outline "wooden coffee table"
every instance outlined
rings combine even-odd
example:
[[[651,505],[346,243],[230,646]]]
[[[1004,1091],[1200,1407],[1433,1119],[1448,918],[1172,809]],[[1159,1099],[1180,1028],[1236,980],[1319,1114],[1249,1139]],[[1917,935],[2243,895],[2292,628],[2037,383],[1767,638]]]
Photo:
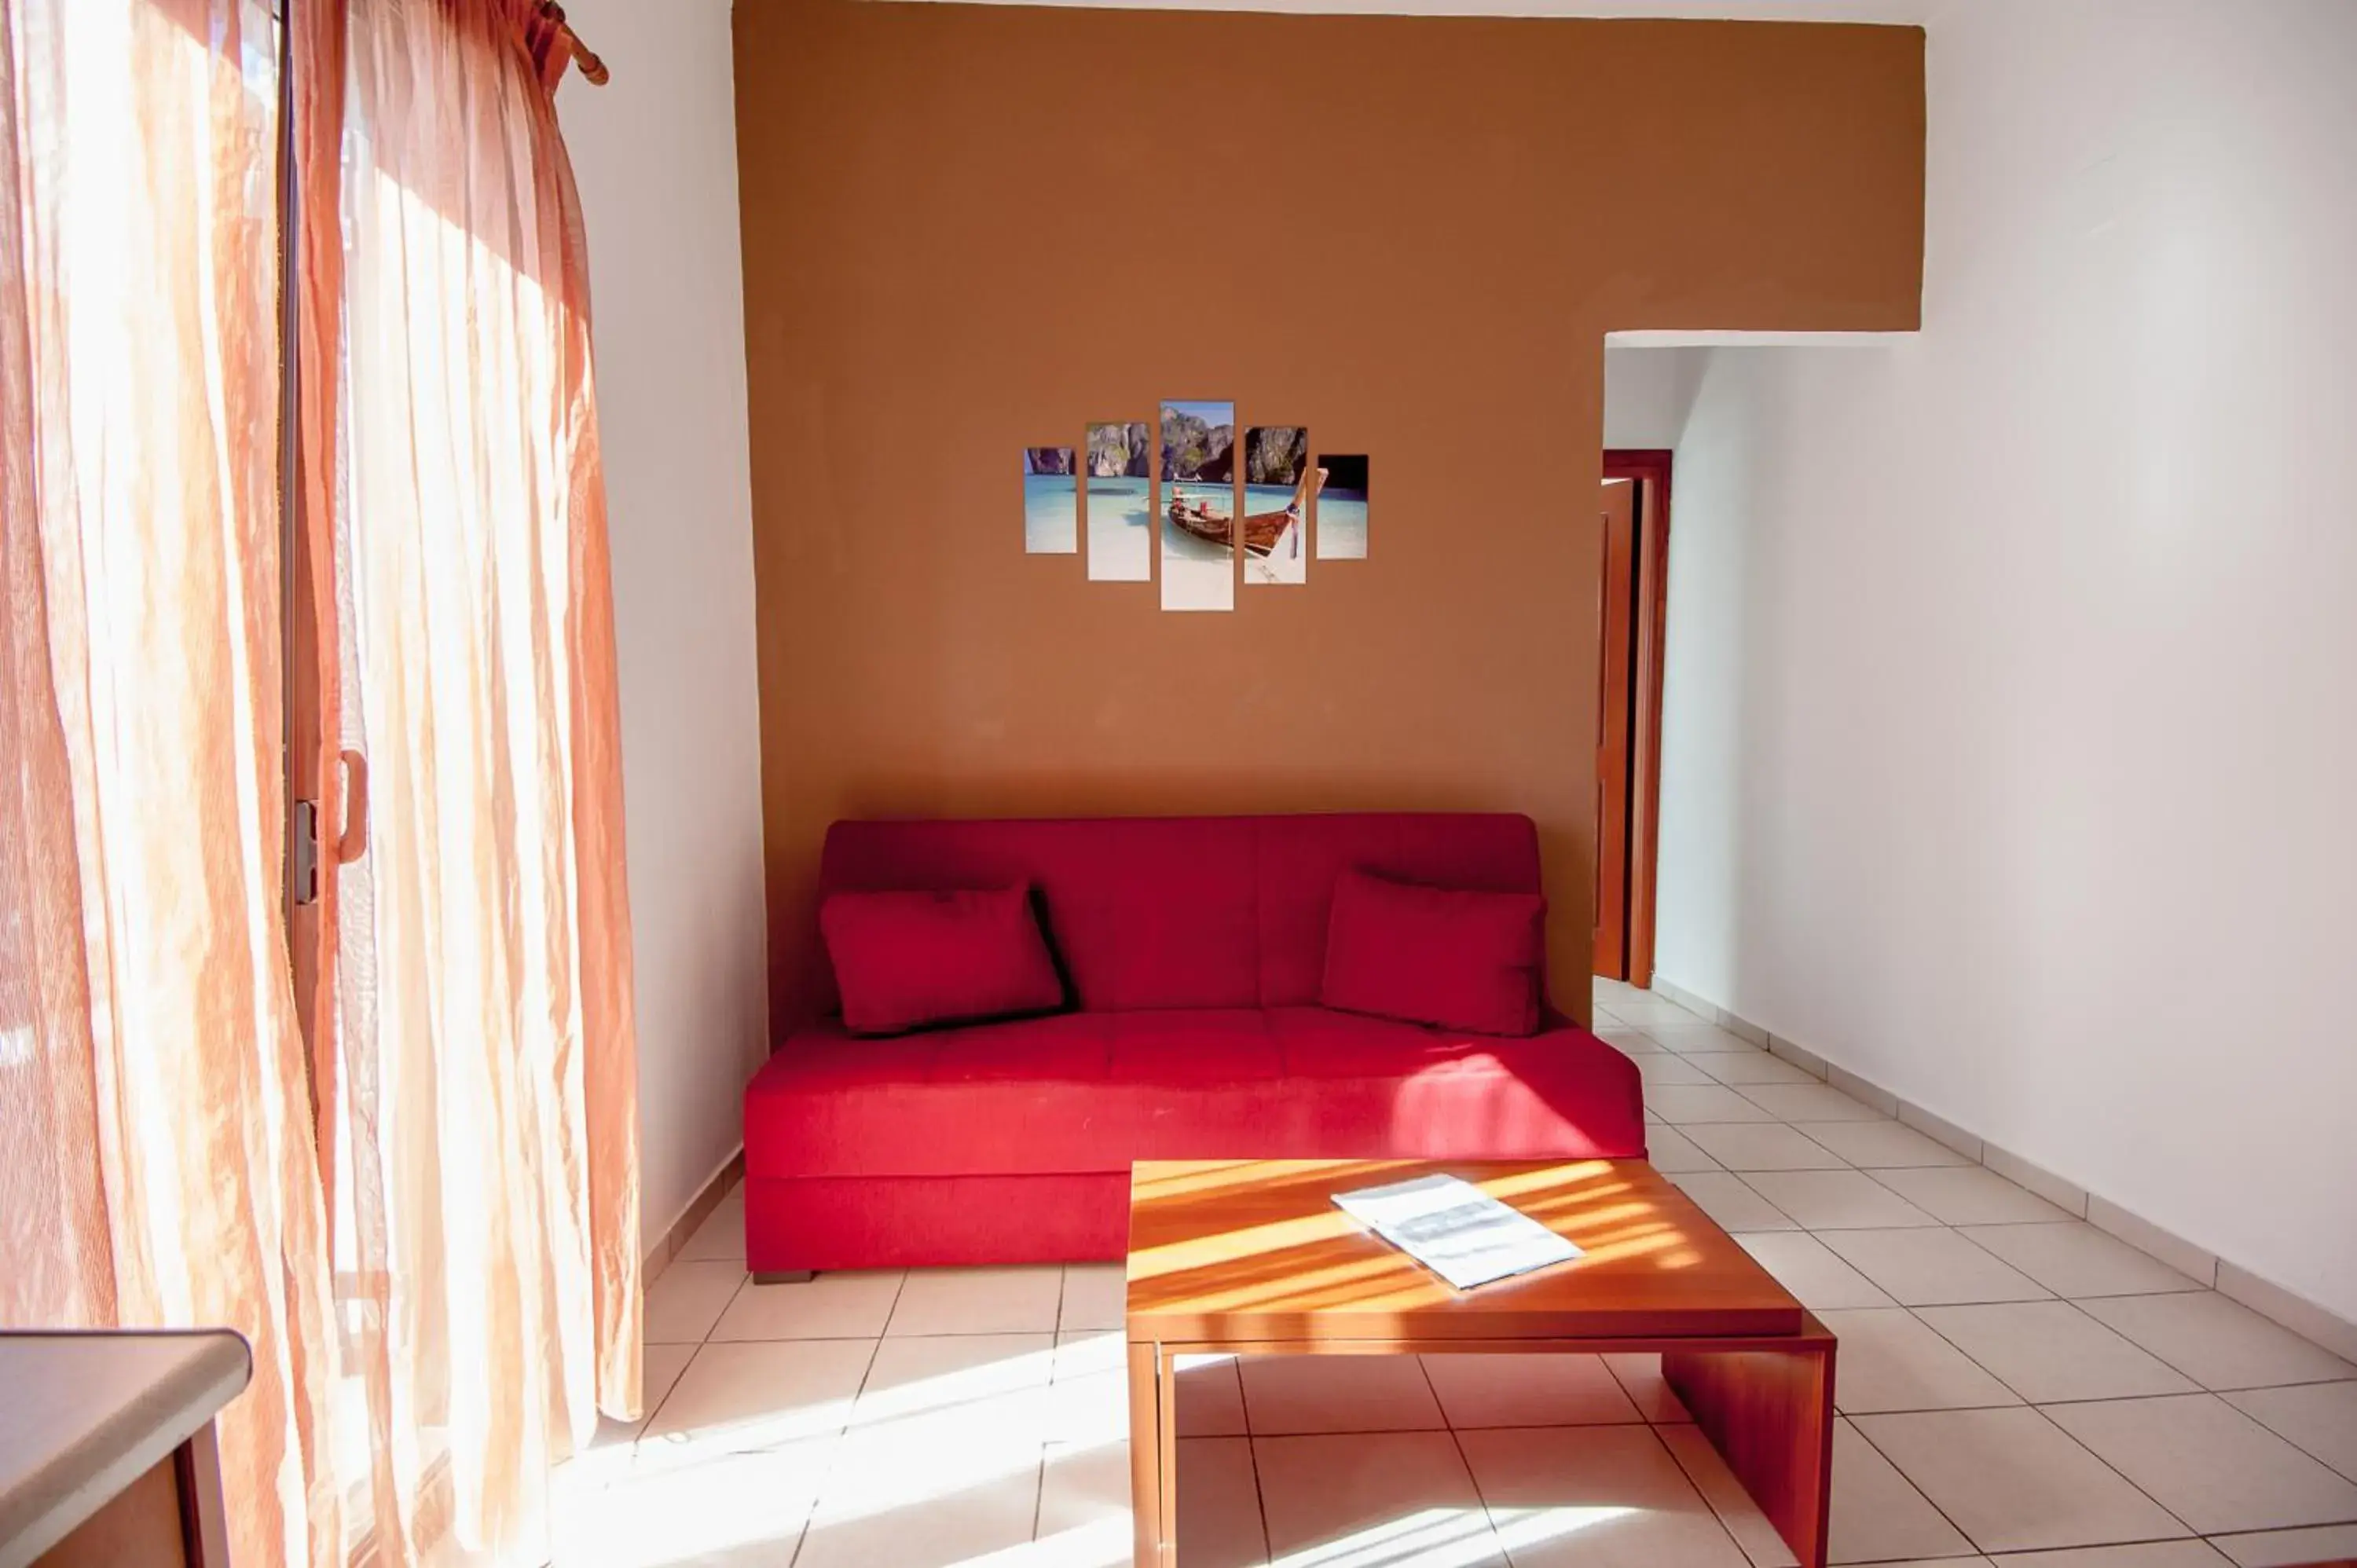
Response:
[[[1825,1563],[1835,1337],[1685,1196],[1641,1160],[1567,1162],[1144,1161],[1134,1165],[1126,1311],[1137,1568],[1171,1568],[1175,1562],[1176,1435],[1174,1359],[1189,1355],[1661,1352],[1663,1377],[1805,1568]],[[1457,1175],[1572,1240],[1585,1257],[1461,1294],[1391,1246],[1362,1231],[1330,1201],[1334,1194],[1433,1174]]]

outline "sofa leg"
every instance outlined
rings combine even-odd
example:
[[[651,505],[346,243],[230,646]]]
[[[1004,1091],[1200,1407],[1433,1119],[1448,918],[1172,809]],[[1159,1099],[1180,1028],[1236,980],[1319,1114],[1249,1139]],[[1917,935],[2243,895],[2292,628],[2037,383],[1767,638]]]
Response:
[[[751,1275],[752,1283],[762,1285],[808,1283],[815,1277],[815,1271],[754,1272]]]

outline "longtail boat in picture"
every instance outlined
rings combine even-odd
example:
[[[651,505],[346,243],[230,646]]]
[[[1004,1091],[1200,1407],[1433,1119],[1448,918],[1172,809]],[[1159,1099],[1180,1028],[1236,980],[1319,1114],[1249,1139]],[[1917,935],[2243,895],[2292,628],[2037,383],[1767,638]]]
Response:
[[[1305,474],[1293,501],[1282,510],[1247,515],[1243,521],[1243,542],[1249,554],[1268,556],[1287,527],[1303,524],[1308,501],[1322,487],[1328,470],[1319,467]],[[1190,507],[1183,497],[1174,494],[1167,510],[1170,524],[1191,536],[1220,546],[1232,544],[1232,519],[1214,512],[1200,499]]]

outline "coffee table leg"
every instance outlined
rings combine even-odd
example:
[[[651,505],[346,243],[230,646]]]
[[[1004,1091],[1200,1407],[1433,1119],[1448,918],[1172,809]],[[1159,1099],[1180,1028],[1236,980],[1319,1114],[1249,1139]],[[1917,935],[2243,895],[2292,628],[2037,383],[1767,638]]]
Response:
[[[1808,1333],[1788,1349],[1663,1353],[1663,1375],[1804,1568],[1824,1568],[1826,1560],[1834,1407],[1835,1340],[1812,1317]]]
[[[1135,1568],[1176,1568],[1176,1398],[1173,1360],[1157,1344],[1132,1342],[1129,1347],[1130,1444],[1132,1463]]]

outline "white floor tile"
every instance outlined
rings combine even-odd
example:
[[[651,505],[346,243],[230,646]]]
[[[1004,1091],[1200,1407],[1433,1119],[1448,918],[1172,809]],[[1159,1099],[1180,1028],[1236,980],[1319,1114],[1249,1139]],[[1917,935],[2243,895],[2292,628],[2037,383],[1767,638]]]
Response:
[[[1749,1561],[1751,1568],[1797,1568],[1798,1559],[1701,1430],[1690,1424],[1655,1428],[1655,1434],[1669,1451]]]
[[[1721,1081],[1684,1058],[1667,1052],[1652,1055],[1641,1055],[1631,1058],[1648,1091],[1663,1087],[1677,1086],[1713,1085]]]
[[[2212,1394],[2192,1394],[2168,1398],[2051,1405],[2045,1412],[2050,1419],[2196,1530],[2206,1534],[2357,1521],[2357,1485],[2336,1474]]]
[[[1680,1130],[1663,1125],[1648,1126],[1646,1136],[1648,1162],[1663,1175],[1719,1169],[1718,1163]]]
[[[1060,1332],[1055,1337],[1051,1380],[1065,1381],[1108,1374],[1127,1375],[1127,1349],[1125,1337],[1117,1330]]]
[[[741,1262],[673,1262],[647,1290],[644,1305],[644,1341],[648,1343],[695,1344],[705,1338],[748,1277]]]
[[[2006,1554],[1993,1560],[1997,1568],[2226,1568],[2228,1560],[2206,1542],[2191,1540],[2090,1547],[2039,1552]]]
[[[915,1336],[880,1341],[853,1409],[849,1423],[856,1429],[888,1428],[948,1442],[962,1433],[977,1442],[995,1442],[1000,1434],[1011,1434],[1034,1444],[1046,1442],[1047,1395],[1055,1366],[1055,1337],[1043,1335]]]
[[[1666,1047],[1631,1025],[1604,1024],[1594,1031],[1597,1036],[1626,1055],[1632,1057],[1652,1054],[1669,1054]]]
[[[1924,1307],[1917,1316],[2033,1404],[2078,1400],[2108,1400],[2195,1391],[2191,1381],[2065,1301],[2048,1301],[1992,1305]]]
[[[588,1452],[602,1455],[626,1451],[669,1393],[698,1348],[694,1346],[660,1343],[642,1346],[641,1389],[641,1413],[636,1420],[618,1420],[601,1415]],[[585,1466],[600,1477],[613,1473],[611,1466]]]
[[[1686,1136],[1724,1167],[1738,1172],[1802,1169],[1847,1169],[1848,1161],[1793,1128],[1776,1122],[1744,1122],[1697,1124],[1687,1130]]]
[[[1829,1311],[1817,1316],[1836,1335],[1836,1406],[1846,1413],[1945,1410],[2019,1404],[2019,1396],[1903,1308]]]
[[[1683,1055],[1704,1055],[1746,1053],[1759,1053],[1759,1047],[1728,1030],[1691,1016],[1680,1021],[1651,1023],[1641,1026],[1650,1036],[1668,1049]]]
[[[767,1285],[748,1282],[735,1295],[711,1331],[711,1337],[720,1340],[808,1338],[876,1338],[883,1334],[903,1280],[901,1270],[823,1273],[807,1282]]]
[[[1798,1229],[1794,1221],[1739,1177],[1727,1171],[1676,1173],[1668,1178],[1722,1229],[1733,1233]]]
[[[1612,1015],[1622,1022],[1648,1028],[1657,1025],[1673,1028],[1711,1026],[1698,1015],[1676,1004],[1650,993],[1644,993],[1634,996],[1620,998],[1608,1004]]]
[[[1659,1354],[1650,1353],[1608,1354],[1601,1359],[1646,1421],[1656,1423],[1688,1423],[1694,1418],[1662,1377]]]
[[[1813,1235],[1801,1231],[1753,1233],[1734,1238],[1807,1308],[1818,1310],[1890,1306],[1892,1299]]]
[[[1135,1544],[1130,1456],[1127,1441],[1119,1440],[1085,1445],[1049,1444],[1044,1454],[1034,1539],[1053,1547],[1036,1555],[1042,1567],[1082,1563],[1114,1564],[1127,1562]],[[1179,1479],[1187,1479],[1183,1455]]]
[[[1441,1430],[1447,1423],[1417,1359],[1408,1356],[1276,1355],[1241,1358],[1237,1362],[1250,1429],[1256,1435],[1276,1435]]]
[[[2228,1402],[2348,1477],[2357,1481],[2357,1380],[2250,1391],[2227,1395]]]
[[[1962,1165],[1971,1163],[1963,1155],[1910,1127],[1889,1120],[1857,1120],[1830,1122],[1803,1122],[1797,1129],[1857,1166],[1870,1168]]]
[[[2346,1559],[2357,1560],[2357,1524],[2261,1533],[2223,1535],[2214,1542],[2240,1568],[2293,1568],[2297,1565],[2325,1563]]]
[[[1470,1474],[1460,1456],[1457,1439],[1445,1431],[1253,1438],[1269,1549],[1277,1560],[1318,1547],[1333,1552],[1335,1562],[1444,1562],[1453,1568],[1508,1568]],[[1335,1550],[1347,1541],[1358,1550]]]
[[[1044,1445],[1020,1437],[979,1444],[969,1438],[919,1444],[894,1429],[877,1427],[845,1437],[808,1526],[794,1568],[952,1568],[998,1553],[1015,1554],[1030,1541],[1039,1510]]]
[[[1424,1369],[1449,1427],[1459,1431],[1482,1428],[1639,1423],[1643,1419],[1599,1357],[1581,1355],[1443,1354],[1423,1356]]]
[[[794,1440],[836,1433],[845,1426],[876,1345],[871,1341],[809,1340],[706,1344],[698,1350],[649,1422],[640,1438],[640,1461],[657,1456],[665,1465],[686,1463],[706,1455],[775,1447]]]
[[[1641,1426],[1466,1432],[1458,1436],[1491,1520],[1516,1568],[1749,1568],[1747,1558],[1676,1459],[1649,1428]]]
[[[2086,1311],[2212,1391],[2357,1378],[2357,1369],[2214,1291],[2185,1294],[2113,1297],[2084,1302]]]
[[[2054,1222],[2071,1219],[2072,1215],[1993,1172],[1979,1166],[1932,1167],[1877,1170],[1877,1178],[1943,1222],[1953,1225]]]
[[[1736,1090],[1715,1083],[1706,1085],[1647,1088],[1644,1098],[1647,1107],[1673,1125],[1720,1122],[1763,1122],[1776,1120],[1770,1112]]]
[[[1755,1173],[1746,1177],[1748,1183],[1807,1230],[1865,1229],[1937,1225],[1937,1220],[1860,1170],[1797,1170]]]
[[[2201,1288],[2196,1282],[2146,1253],[2081,1220],[2062,1223],[1966,1227],[1964,1235],[2061,1296],[2078,1297],[2177,1292]]]
[[[1991,1553],[2165,1539],[2190,1534],[2183,1525],[2033,1408],[1865,1415],[1855,1422],[1861,1433],[1978,1548]]]
[[[1056,1338],[1051,1382],[1046,1395],[1048,1411],[1044,1435],[1050,1445],[1101,1444],[1125,1441],[1129,1431],[1126,1342],[1118,1332],[1098,1331],[1059,1335]]]
[[[1881,1112],[1824,1083],[1774,1084],[1753,1086],[1745,1091],[1749,1099],[1779,1119],[1790,1122],[1871,1122],[1884,1120]]]
[[[673,1261],[741,1261],[746,1257],[745,1232],[745,1193],[741,1182],[726,1192],[683,1246]]]
[[[1834,1443],[1834,1475],[1828,1558],[1835,1564],[1890,1561],[1894,1559],[1949,1557],[1970,1551],[1971,1543],[1846,1420],[1836,1422]]]
[[[1181,1437],[1243,1435],[1249,1432],[1238,1360],[1232,1356],[1204,1356],[1180,1359],[1176,1371],[1178,1434]]]
[[[1903,1305],[2038,1300],[2049,1296],[2047,1290],[1953,1230],[1938,1227],[1912,1227],[1889,1230],[1825,1230],[1821,1240]]]
[[[705,1455],[694,1464],[652,1466],[625,1474],[606,1486],[565,1487],[562,1477],[552,1516],[554,1568],[641,1568],[694,1563],[699,1568],[776,1568],[791,1561],[835,1454],[837,1439],[827,1437],[797,1442],[765,1453]]]
[[[1251,1442],[1243,1436],[1181,1438],[1178,1445],[1177,1506],[1179,1568],[1263,1568],[1269,1559]],[[1107,1566],[1130,1563],[1126,1551],[1107,1560]]]
[[[1070,1264],[1064,1268],[1058,1327],[1060,1331],[1123,1329],[1125,1325],[1126,1283],[1125,1265],[1118,1263]]]
[[[1822,1081],[1802,1068],[1769,1053],[1755,1049],[1697,1054],[1690,1059],[1717,1080],[1731,1086],[1778,1084],[1809,1084]]]
[[[1056,1265],[909,1270],[886,1332],[890,1336],[949,1334],[1054,1333],[1061,1301],[1062,1270]]]

